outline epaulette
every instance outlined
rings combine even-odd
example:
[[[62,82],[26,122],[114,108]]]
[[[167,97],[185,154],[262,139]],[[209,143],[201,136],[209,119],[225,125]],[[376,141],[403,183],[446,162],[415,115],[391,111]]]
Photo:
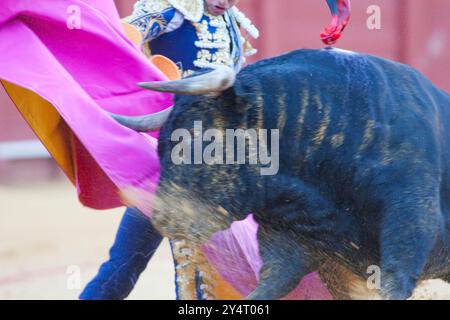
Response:
[[[259,31],[252,23],[250,19],[246,17],[244,13],[239,10],[235,5],[232,9],[231,9],[236,20],[240,27],[241,28],[247,32],[252,38],[257,39],[259,36]]]
[[[126,17],[122,20],[127,23],[130,23],[135,20],[145,16],[149,14],[161,13],[173,7],[167,0],[140,0],[135,3],[132,15]]]
[[[187,20],[194,22],[199,22],[204,14],[204,0],[167,0],[167,2],[181,13]]]

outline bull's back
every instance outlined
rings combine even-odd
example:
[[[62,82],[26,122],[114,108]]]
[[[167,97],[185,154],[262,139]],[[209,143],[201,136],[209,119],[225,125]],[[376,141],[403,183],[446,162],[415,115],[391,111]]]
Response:
[[[322,50],[298,50],[285,55],[255,63],[242,71],[238,78],[241,83],[245,83],[246,89],[253,96],[254,106],[251,126],[262,127],[268,129],[279,129],[282,143],[280,153],[281,169],[292,170],[300,170],[303,165],[311,161],[333,161],[337,164],[341,161],[349,161],[355,163],[368,157],[385,162],[392,160],[399,147],[414,143],[413,148],[426,150],[435,158],[436,153],[446,149],[446,142],[450,140],[442,137],[448,131],[445,124],[450,122],[448,113],[442,111],[448,95],[436,88],[419,72],[408,66],[378,57],[335,49]]]
[[[441,173],[444,181],[448,181],[448,144],[450,140],[447,127],[450,117],[447,110],[449,98],[447,94],[438,89],[419,72],[408,66],[378,57],[335,49],[320,50],[301,50],[254,64],[243,70],[238,78],[246,87],[254,102],[252,122],[249,126],[280,130],[280,172],[298,176],[307,181],[336,195],[340,205],[352,208],[357,212],[362,208],[355,208],[355,198],[365,205],[366,199],[375,198],[369,187],[360,194],[355,194],[356,186],[368,185],[374,168],[393,168],[406,171],[406,166],[417,159],[430,170]],[[374,226],[380,221],[379,215],[365,215],[363,224]],[[443,206],[444,215],[448,217],[447,205]],[[362,209],[372,211],[369,206]],[[376,232],[376,228],[371,228],[371,232]],[[450,183],[447,191],[450,196]]]

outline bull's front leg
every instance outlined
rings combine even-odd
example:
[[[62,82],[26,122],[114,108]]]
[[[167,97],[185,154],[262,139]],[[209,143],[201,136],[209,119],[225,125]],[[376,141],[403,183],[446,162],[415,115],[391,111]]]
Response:
[[[258,239],[260,250],[260,254],[263,264],[259,274],[259,280],[257,288],[248,296],[248,299],[255,300],[273,300],[282,298],[291,292],[305,275],[313,271],[308,264],[308,259],[304,250],[299,243],[293,243],[291,237],[283,231],[275,230],[269,226],[260,225],[258,232]]]
[[[322,260],[319,254],[314,253],[316,248],[321,248],[325,244],[320,241],[330,239],[329,235],[333,233],[333,226],[330,218],[336,211],[333,205],[318,192],[315,188],[308,186],[298,179],[286,178],[282,177],[270,182],[273,192],[269,191],[269,197],[265,208],[260,212],[255,212],[255,217],[259,225],[258,238],[260,253],[263,263],[257,288],[247,298],[256,300],[279,299],[290,293],[299,283],[305,275],[317,269]]]

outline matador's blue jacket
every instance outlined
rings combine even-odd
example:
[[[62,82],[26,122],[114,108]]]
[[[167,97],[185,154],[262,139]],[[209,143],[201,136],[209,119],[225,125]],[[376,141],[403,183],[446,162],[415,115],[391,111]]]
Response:
[[[244,29],[250,36],[258,38],[258,31],[244,15],[235,6],[221,16],[212,16],[204,10],[204,0],[140,0],[135,4],[133,14],[125,19],[126,22],[138,28],[144,36],[144,41],[148,44],[151,54],[158,54],[166,56],[176,63],[182,71],[183,76],[187,76],[193,72],[203,68],[209,68],[215,65],[227,65],[234,68],[238,71],[244,62],[246,56],[256,53],[248,41],[241,35],[240,28]]]

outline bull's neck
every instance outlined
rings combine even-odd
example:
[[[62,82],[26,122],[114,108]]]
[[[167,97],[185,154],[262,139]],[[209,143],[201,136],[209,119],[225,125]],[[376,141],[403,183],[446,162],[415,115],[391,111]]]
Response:
[[[253,213],[263,207],[264,207],[265,203],[267,189],[266,186],[266,177],[259,174],[259,171],[254,168],[249,166],[245,166],[242,170],[240,189],[236,190],[238,197],[241,201],[240,206],[239,215],[246,215],[249,213]]]

